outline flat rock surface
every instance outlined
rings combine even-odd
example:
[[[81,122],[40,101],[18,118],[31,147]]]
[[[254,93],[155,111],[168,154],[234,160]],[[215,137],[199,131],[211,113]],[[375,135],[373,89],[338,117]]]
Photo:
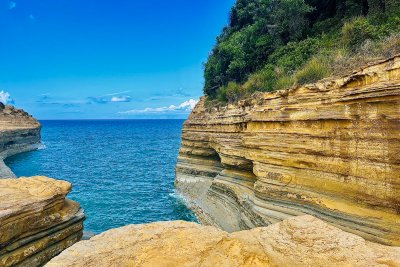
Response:
[[[46,267],[89,266],[217,266],[400,266],[400,248],[394,247],[388,247],[371,243],[358,236],[343,231],[309,215],[305,215],[289,219],[267,227],[238,232],[230,234],[216,228],[182,221],[153,223],[144,225],[133,225],[111,230],[96,236],[87,241],[82,241],[69,248],[48,263]]]
[[[72,188],[70,182],[56,180],[45,177],[33,177],[31,178],[9,179],[0,179],[0,234],[0,248],[9,242],[24,235],[43,229],[47,228],[58,222],[62,221],[64,217],[70,214],[75,215],[79,208],[79,205],[72,202],[65,202],[65,198]]]
[[[32,267],[41,266],[66,248],[79,241],[82,235],[84,214],[79,204],[66,198],[66,196],[71,190],[71,183],[44,177],[37,176],[37,177],[13,179],[0,179],[0,266],[27,266]]]

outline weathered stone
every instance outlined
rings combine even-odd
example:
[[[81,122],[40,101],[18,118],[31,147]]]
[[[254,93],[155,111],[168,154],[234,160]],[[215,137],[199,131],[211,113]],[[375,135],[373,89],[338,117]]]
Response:
[[[82,235],[84,215],[78,203],[66,199],[66,195],[71,191],[71,184],[65,181],[60,181],[44,177],[33,177],[31,178],[9,179],[0,179],[0,266],[12,266],[16,265],[27,266],[40,266],[69,246],[80,240]]]
[[[182,222],[166,222],[143,225],[133,225],[111,230],[94,237],[87,241],[81,241],[63,252],[48,263],[46,267],[70,267],[135,266],[249,266],[400,266],[400,248],[388,247],[371,243],[358,236],[345,232],[309,215],[295,217],[268,227],[249,230],[230,234],[209,226],[201,226],[194,223]]]
[[[7,105],[0,106],[0,178],[15,178],[15,176],[9,168],[4,164],[3,160],[8,157],[13,155],[19,153],[36,149],[40,142],[40,133],[41,127],[40,123],[26,112]]]
[[[369,66],[343,78],[328,80],[288,90],[259,94],[249,99],[222,108],[206,109],[204,97],[193,111],[183,128],[182,143],[176,171],[176,186],[196,213],[201,222],[219,227],[229,232],[272,224],[297,215],[310,214],[372,241],[390,245],[400,246],[400,55]]]

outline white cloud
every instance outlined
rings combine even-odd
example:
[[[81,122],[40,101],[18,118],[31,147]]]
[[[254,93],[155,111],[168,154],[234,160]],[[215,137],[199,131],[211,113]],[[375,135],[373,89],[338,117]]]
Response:
[[[12,1],[9,1],[8,4],[9,10],[11,10],[15,8],[16,6],[16,2]]]
[[[115,96],[111,98],[111,102],[129,102],[133,99],[129,96]]]
[[[169,107],[171,108],[175,108],[175,110],[193,110],[196,105],[199,102],[193,99],[191,99],[182,103],[178,106],[176,107],[172,105],[172,106]]]
[[[118,113],[120,114],[135,114],[156,113],[167,113],[180,112],[178,111],[185,112],[189,112],[194,109],[194,108],[198,102],[199,101],[193,100],[195,99],[191,99],[189,100],[184,102],[176,106],[177,105],[171,105],[167,107],[163,107],[151,108],[150,107],[140,110],[132,110],[121,112]]]
[[[0,91],[0,102],[4,104],[13,104],[14,102],[14,100],[13,100],[8,92]]]

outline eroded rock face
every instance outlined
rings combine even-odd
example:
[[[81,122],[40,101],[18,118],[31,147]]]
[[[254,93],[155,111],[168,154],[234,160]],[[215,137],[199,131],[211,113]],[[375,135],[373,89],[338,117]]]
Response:
[[[310,214],[372,241],[390,245],[400,246],[400,55],[362,69],[344,78],[324,81],[295,89],[263,94],[220,109],[207,110],[203,98],[184,125],[181,148],[176,171],[176,186],[185,197],[203,223],[217,226],[227,231],[234,231],[269,225],[297,215]]]
[[[7,179],[0,179],[0,266],[12,266],[16,265],[25,266],[41,266],[64,249],[79,241],[82,235],[84,215],[78,203],[66,199],[66,195],[71,191],[71,184],[64,181],[60,181],[44,177],[33,177],[31,178]]]
[[[0,103],[0,178],[15,178],[15,176],[9,168],[5,165],[3,161],[6,157],[19,153],[35,149],[40,142],[40,133],[41,127],[40,123],[25,111]]]
[[[293,218],[268,227],[249,230],[230,234],[214,227],[179,221],[175,222],[165,222],[142,225],[133,225],[111,230],[86,241],[81,241],[65,251],[48,263],[46,267],[66,267],[136,266],[243,266],[400,266],[400,248],[388,247],[371,243],[358,236],[344,232],[309,215]]]

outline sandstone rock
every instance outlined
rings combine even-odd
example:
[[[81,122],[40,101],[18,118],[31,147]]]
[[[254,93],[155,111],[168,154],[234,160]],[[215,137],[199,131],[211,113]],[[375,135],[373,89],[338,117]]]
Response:
[[[176,185],[203,223],[217,226],[227,231],[234,231],[272,224],[297,215],[310,214],[370,240],[390,245],[400,246],[400,55],[369,66],[340,79],[327,80],[293,89],[260,94],[252,98],[222,108],[206,109],[204,97],[193,111],[183,128],[182,145],[176,170]]]
[[[268,227],[255,229],[229,234],[217,228],[179,221],[175,222],[165,222],[142,225],[133,225],[111,230],[94,237],[88,241],[82,241],[71,247],[49,262],[46,267],[70,267],[135,266],[228,266],[232,267],[237,266],[400,266],[400,248],[388,247],[371,243],[358,236],[347,233],[309,215],[295,217]]]
[[[9,168],[5,165],[3,161],[6,157],[19,153],[32,150],[37,148],[40,141],[40,133],[41,127],[40,123],[26,112],[7,105],[0,105],[0,178],[15,178],[15,176]]]
[[[59,181],[44,177],[34,177],[30,178],[10,179],[0,179],[0,266],[12,266],[20,264],[22,266],[40,266],[69,246],[80,240],[82,235],[84,215],[78,203],[72,201],[65,198],[71,189],[71,184],[64,181]]]

